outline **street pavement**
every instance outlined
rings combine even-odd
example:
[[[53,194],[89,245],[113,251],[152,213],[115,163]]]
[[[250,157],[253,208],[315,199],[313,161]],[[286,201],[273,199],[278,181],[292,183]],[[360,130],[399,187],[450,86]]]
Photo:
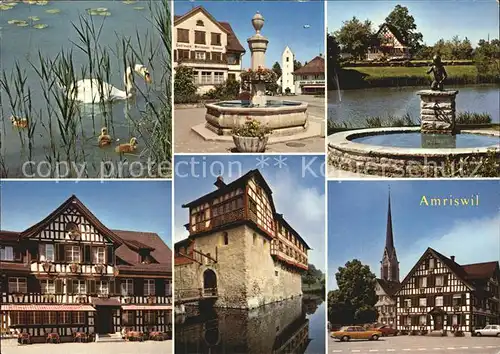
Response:
[[[16,339],[12,340],[0,340],[0,354],[38,354],[42,353],[59,354],[148,354],[169,354],[173,353],[171,340],[162,342],[151,341],[139,342],[106,342],[80,343],[42,344],[18,345]]]
[[[174,109],[174,143],[175,153],[230,153],[234,147],[233,142],[206,141],[190,128],[205,122],[206,108],[182,108],[180,109]],[[266,153],[285,153],[292,152],[325,153],[325,137],[314,137],[297,141],[272,144],[268,145],[266,149]],[[299,96],[292,96],[287,99],[300,101],[308,103],[309,120],[325,124],[325,101],[323,97],[317,97],[305,95]],[[286,100],[288,97],[270,97],[270,99]]]
[[[393,353],[397,354],[412,353],[449,354],[500,354],[500,337],[445,337],[411,336],[382,337],[377,341],[357,341],[341,342],[330,337],[328,343],[328,353],[353,353],[362,354],[385,353]]]

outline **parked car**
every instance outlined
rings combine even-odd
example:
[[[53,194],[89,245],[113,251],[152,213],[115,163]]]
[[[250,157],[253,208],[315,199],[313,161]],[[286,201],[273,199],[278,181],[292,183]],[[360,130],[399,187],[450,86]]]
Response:
[[[487,325],[485,328],[481,329],[476,329],[473,333],[477,336],[500,336],[500,325]]]
[[[382,335],[381,331],[373,330],[367,330],[362,327],[358,326],[350,326],[346,327],[342,327],[339,331],[331,332],[331,337],[338,339],[341,341],[348,341],[352,339],[378,340]]]
[[[395,336],[398,334],[398,330],[389,326],[385,325],[381,325],[383,326],[374,327],[370,329],[373,330],[381,332],[383,337],[389,336],[391,335]]]

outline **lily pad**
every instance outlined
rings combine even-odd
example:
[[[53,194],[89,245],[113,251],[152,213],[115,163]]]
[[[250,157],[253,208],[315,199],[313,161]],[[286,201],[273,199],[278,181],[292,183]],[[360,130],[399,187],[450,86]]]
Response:
[[[17,26],[20,27],[25,27],[29,25],[28,23],[24,22],[20,23],[17,23]]]
[[[111,14],[111,12],[107,11],[107,8],[89,8],[91,9],[87,9],[87,11],[90,15],[95,16],[110,16]]]
[[[122,2],[125,4],[133,4],[137,2],[133,0],[132,0],[126,0]]]
[[[39,29],[43,29],[48,27],[48,25],[46,24],[37,24],[33,26],[34,28]]]
[[[21,23],[25,23],[27,22],[23,20],[11,19],[13,20],[9,20],[8,23],[9,24],[14,24],[16,25]]]
[[[42,6],[47,5],[49,1],[45,0],[38,0],[40,1],[36,1],[36,5]]]
[[[137,10],[144,10],[145,7],[135,7],[132,9]]]
[[[47,13],[52,14],[56,14],[61,12],[61,10],[59,9],[53,8],[55,9],[48,9],[44,11]]]
[[[32,21],[38,21],[41,19],[37,16],[29,16],[28,19],[30,19]]]
[[[98,8],[93,9],[98,12],[105,12],[109,9],[102,7]]]
[[[14,6],[10,4],[0,4],[0,11],[4,11],[11,10]]]

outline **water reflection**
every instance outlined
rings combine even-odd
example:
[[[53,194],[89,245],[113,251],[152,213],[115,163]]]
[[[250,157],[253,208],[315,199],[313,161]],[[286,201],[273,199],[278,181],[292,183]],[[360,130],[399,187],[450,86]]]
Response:
[[[175,353],[180,354],[210,354],[223,353],[260,354],[265,353],[288,354],[308,354],[324,353],[325,348],[324,311],[318,310],[324,308],[323,301],[318,298],[297,298],[278,303],[264,306],[254,310],[224,309],[208,309],[200,311],[195,307],[186,307],[186,315],[176,316],[175,331]]]

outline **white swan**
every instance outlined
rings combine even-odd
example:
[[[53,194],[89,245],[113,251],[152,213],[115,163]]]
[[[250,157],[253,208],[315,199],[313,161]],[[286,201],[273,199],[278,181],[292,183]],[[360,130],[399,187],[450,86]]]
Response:
[[[147,83],[151,83],[151,77],[146,67],[140,64],[136,64],[133,69],[127,66],[124,76],[125,92],[105,82],[101,82],[97,79],[83,79],[76,82],[76,84],[70,86],[70,89],[68,95],[72,98],[83,103],[93,103],[100,102],[102,92],[102,99],[105,101],[126,100],[134,96],[136,90],[133,84],[133,80],[132,76],[134,72],[140,75]],[[98,87],[102,84],[102,89]]]

